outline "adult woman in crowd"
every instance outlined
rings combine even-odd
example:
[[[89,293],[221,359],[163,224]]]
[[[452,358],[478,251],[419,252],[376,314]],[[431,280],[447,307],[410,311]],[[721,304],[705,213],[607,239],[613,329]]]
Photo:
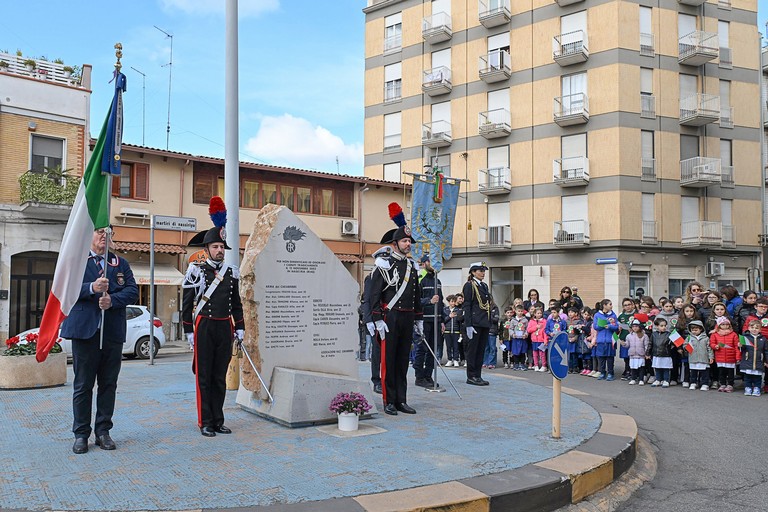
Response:
[[[743,300],[738,291],[733,285],[725,285],[719,289],[724,302],[729,316],[733,319],[737,308],[741,306]]]
[[[569,308],[574,307],[580,310],[583,308],[583,302],[578,296],[574,296],[570,287],[565,286],[561,289],[560,294],[559,303],[563,311],[568,311]]]
[[[527,295],[528,299],[523,302],[523,307],[525,311],[530,313],[534,308],[538,307],[543,310],[545,309],[545,305],[540,299],[539,293],[537,289],[530,289]]]
[[[733,320],[738,324],[735,328],[737,333],[745,332],[747,324],[746,321],[747,318],[756,314],[756,304],[758,297],[756,292],[752,290],[746,290],[742,296],[743,300],[742,304],[735,309]]]
[[[692,304],[697,310],[704,305],[705,301],[704,296],[705,298],[706,293],[703,287],[699,282],[695,281],[691,281],[686,287],[684,294],[684,299],[685,303]]]
[[[698,311],[702,321],[705,325],[707,320],[711,314],[712,308],[714,304],[721,301],[721,294],[716,290],[711,290],[705,293],[704,301]]]

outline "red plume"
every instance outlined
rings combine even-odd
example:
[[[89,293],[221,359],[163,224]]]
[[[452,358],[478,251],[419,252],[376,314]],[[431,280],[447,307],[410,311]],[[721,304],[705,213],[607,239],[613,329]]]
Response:
[[[211,198],[209,205],[209,214],[212,220],[215,227],[222,227],[226,225],[226,207],[224,202],[221,197],[215,196]]]
[[[398,203],[393,202],[388,205],[389,216],[395,223],[399,227],[406,225],[405,217],[402,209]]]

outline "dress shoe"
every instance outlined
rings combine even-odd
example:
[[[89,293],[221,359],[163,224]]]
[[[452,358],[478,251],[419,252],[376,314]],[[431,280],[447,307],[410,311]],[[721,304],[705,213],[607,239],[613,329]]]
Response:
[[[400,404],[396,404],[396,409],[401,412],[408,414],[416,414],[416,410],[411,407],[406,403],[398,403]]]
[[[373,387],[374,392],[378,394],[382,394],[382,386],[379,382],[379,384],[374,384],[374,389]]]
[[[225,434],[231,434],[232,430],[222,424],[214,429],[216,433]]]
[[[482,382],[486,382],[481,379],[476,377],[471,377],[473,378],[468,378],[465,383],[472,385],[481,386],[486,385]]]
[[[88,452],[88,438],[76,438],[72,449],[75,454],[83,454]]]
[[[386,404],[385,409],[384,407],[384,412],[389,415],[398,415],[397,409],[394,404]]]
[[[417,378],[415,382],[415,385],[421,387],[428,387],[429,383],[428,382],[425,378]]]
[[[478,379],[481,381],[481,385],[486,386],[488,386],[490,384],[489,381],[485,380],[481,378]]]
[[[97,435],[95,438],[95,444],[103,450],[116,450],[116,445],[109,435],[110,434],[104,434],[102,435]]]
[[[202,435],[206,437],[214,437],[216,436],[216,432],[214,428],[212,427],[205,426],[200,429]]]

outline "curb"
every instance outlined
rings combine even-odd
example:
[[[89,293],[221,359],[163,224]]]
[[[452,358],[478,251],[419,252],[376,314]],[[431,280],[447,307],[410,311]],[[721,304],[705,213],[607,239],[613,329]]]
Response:
[[[220,510],[229,512],[240,511],[299,512],[316,511],[353,512],[449,511],[454,512],[546,512],[577,503],[610,485],[631,467],[636,457],[638,432],[635,420],[626,414],[600,413],[602,425],[595,435],[577,448],[554,458],[498,473],[404,490],[328,500],[233,509],[202,509],[206,511]]]

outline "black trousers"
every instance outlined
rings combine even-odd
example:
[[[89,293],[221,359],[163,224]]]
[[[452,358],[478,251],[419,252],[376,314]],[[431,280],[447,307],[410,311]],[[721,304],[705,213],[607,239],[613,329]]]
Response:
[[[76,438],[88,438],[92,432],[91,425],[93,394],[94,385],[98,383],[96,405],[97,409],[93,430],[97,436],[109,433],[113,426],[112,419],[114,411],[117,382],[121,366],[123,343],[111,341],[104,341],[101,350],[99,346],[99,330],[93,337],[89,339],[72,339],[72,348],[74,378],[73,385],[73,432]]]
[[[427,377],[431,377],[435,367],[435,358],[426,346],[427,342],[432,351],[436,353],[437,347],[434,338],[434,318],[428,318],[424,320],[424,341],[416,345],[415,354],[413,365],[416,379],[419,379]]]
[[[382,358],[381,377],[384,383],[383,390],[383,400],[385,404],[407,403],[407,375],[409,364],[409,358],[413,335],[415,313],[411,311],[404,311],[392,310],[387,313],[385,320],[389,330],[381,345]]]
[[[467,378],[481,378],[481,373],[485,350],[488,342],[489,328],[473,327],[476,331],[472,339],[464,341],[467,343],[466,351],[467,371],[466,369]]]
[[[372,340],[371,357],[371,381],[375,384],[381,384],[380,369],[381,371],[381,341],[378,333],[376,330]]]
[[[228,365],[232,356],[233,331],[230,320],[215,320],[198,316],[196,324],[193,369],[196,376],[198,427],[217,427],[223,425],[224,421],[223,407],[226,396],[226,376]]]

